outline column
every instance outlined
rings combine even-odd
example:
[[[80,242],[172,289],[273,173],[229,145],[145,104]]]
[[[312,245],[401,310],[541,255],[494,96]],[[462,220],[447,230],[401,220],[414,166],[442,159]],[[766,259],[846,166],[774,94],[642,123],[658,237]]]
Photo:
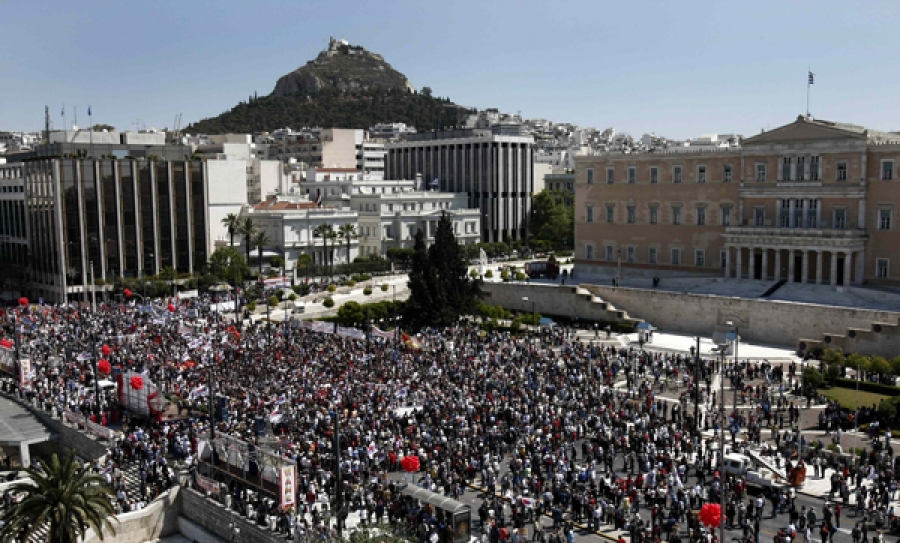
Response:
[[[849,252],[845,252],[844,268],[843,285],[848,287],[851,283],[851,270],[852,253],[848,251]]]
[[[823,251],[816,251],[816,280],[814,284],[821,285],[823,281]]]
[[[762,268],[760,280],[766,281],[768,277],[768,254],[769,250],[764,247],[762,250]]]
[[[794,249],[787,249],[788,259],[788,277],[787,279],[789,283],[795,283],[795,268]]]
[[[781,268],[781,249],[776,247],[775,252],[775,262],[774,279],[776,282],[781,280],[780,272]]]
[[[731,249],[728,245],[725,248],[725,261],[724,278],[727,279],[730,277],[731,253]]]
[[[805,197],[802,201],[802,215],[801,215],[799,227],[804,228],[808,228],[808,222],[807,222],[809,211],[809,199]]]
[[[747,249],[748,254],[747,259],[747,279],[751,280],[755,279],[755,270],[754,261],[755,247],[749,246]]]
[[[29,444],[24,442],[19,445],[20,452],[20,462],[22,466],[26,468],[30,467],[30,455]]]
[[[801,283],[807,283],[809,274],[809,250],[802,250],[802,264],[801,279]]]
[[[795,228],[795,218],[796,200],[793,198],[789,198],[789,213],[788,228]]]
[[[738,280],[742,279],[742,246],[738,245],[736,248],[736,267],[735,269],[736,277]]]
[[[836,286],[837,282],[837,265],[838,255],[835,251],[831,251],[831,256],[830,279],[830,286]]]

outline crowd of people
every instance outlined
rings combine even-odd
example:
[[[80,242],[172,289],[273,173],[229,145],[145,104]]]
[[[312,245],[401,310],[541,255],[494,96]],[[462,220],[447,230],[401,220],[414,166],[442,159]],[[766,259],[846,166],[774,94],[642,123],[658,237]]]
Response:
[[[443,330],[425,330],[407,343],[375,338],[368,341],[315,332],[295,324],[245,325],[208,312],[203,298],[143,308],[133,303],[102,305],[95,311],[69,306],[36,306],[7,310],[4,320],[17,323],[19,346],[35,367],[31,386],[22,392],[10,379],[2,387],[49,411],[73,411],[121,431],[99,471],[106,471],[120,510],[127,512],[176,482],[175,464],[224,482],[217,499],[267,528],[307,540],[332,538],[346,512],[335,508],[344,503],[367,526],[387,521],[421,541],[452,541],[460,527],[429,505],[401,493],[403,457],[414,454],[421,463],[413,483],[456,500],[473,491],[483,497],[472,534],[484,541],[571,541],[577,525],[591,531],[618,529],[637,543],[681,540],[715,542],[718,533],[704,528],[695,513],[706,502],[718,503],[726,494],[725,523],[741,528],[744,542],[757,543],[765,501],[751,495],[743,474],[720,474],[718,439],[701,431],[728,432],[730,447],[737,452],[764,440],[764,429],[771,433],[773,461],[789,470],[803,451],[809,462],[835,467],[832,483],[835,503],[849,504],[849,491],[874,526],[889,527],[893,517],[890,501],[897,487],[891,443],[876,435],[871,453],[841,465],[797,433],[800,410],[790,393],[796,384],[796,368],[765,363],[729,364],[723,375],[732,382],[739,409],[720,412],[713,382],[723,361],[610,347],[577,337],[571,329],[555,328],[533,333],[486,332],[470,321]],[[216,433],[237,438],[297,463],[296,506],[283,510],[271,492],[209,467],[228,462],[217,451],[206,457],[200,445],[212,424]],[[141,418],[121,405],[114,389],[99,388],[101,358],[109,364],[109,373],[134,372],[156,386],[171,404],[160,413]],[[790,543],[790,533],[820,526],[794,506],[794,492],[786,488],[767,493],[773,515],[786,514],[789,522],[779,543]],[[141,474],[139,495],[129,497],[120,481],[123,465]],[[821,524],[832,538],[840,517],[831,506]],[[540,523],[545,514],[553,521],[549,527]]]

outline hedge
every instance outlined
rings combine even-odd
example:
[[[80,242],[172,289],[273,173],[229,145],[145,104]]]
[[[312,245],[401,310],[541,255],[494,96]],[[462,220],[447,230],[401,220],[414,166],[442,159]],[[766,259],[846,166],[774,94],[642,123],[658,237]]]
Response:
[[[900,387],[890,386],[863,380],[858,381],[859,390],[869,392],[881,394],[889,396],[900,396]],[[857,380],[848,378],[837,378],[835,382],[835,386],[842,388],[854,389],[855,390],[857,386]]]

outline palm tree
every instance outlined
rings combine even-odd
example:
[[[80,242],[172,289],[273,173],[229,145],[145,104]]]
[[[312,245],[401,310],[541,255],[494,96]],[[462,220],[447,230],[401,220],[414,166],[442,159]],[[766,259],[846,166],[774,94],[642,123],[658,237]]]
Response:
[[[262,276],[263,252],[264,246],[270,244],[271,240],[269,239],[264,231],[258,231],[254,236],[252,240],[252,244],[256,247],[258,251],[259,269],[259,273],[260,279]]]
[[[323,250],[323,264],[327,269],[328,263],[328,240],[335,239],[337,234],[334,231],[333,227],[329,224],[323,224],[316,226],[313,232],[314,236],[322,238],[324,247]]]
[[[221,220],[222,224],[226,226],[228,233],[230,237],[230,246],[234,246],[234,237],[238,230],[241,224],[240,217],[236,214],[230,213]]]
[[[14,495],[18,494],[23,497],[16,506],[7,509],[2,516],[4,524],[0,531],[0,541],[25,541],[38,536],[38,532],[46,526],[48,530],[46,537],[47,543],[77,543],[90,527],[104,539],[103,529],[108,529],[115,536],[115,530],[110,521],[115,510],[109,497],[114,491],[104,485],[103,478],[98,474],[93,474],[74,461],[72,454],[67,454],[61,462],[57,455],[53,454],[50,463],[42,470],[31,468],[25,470],[32,481],[14,484],[8,490]]]
[[[358,238],[358,236],[355,225],[351,223],[345,223],[340,226],[338,232],[338,236],[346,241],[347,249],[347,260],[348,268],[351,261],[350,257],[351,251],[351,240]]]
[[[250,262],[251,238],[256,231],[256,228],[251,217],[246,217],[238,224],[238,231],[244,238],[246,257],[247,263],[249,268]]]

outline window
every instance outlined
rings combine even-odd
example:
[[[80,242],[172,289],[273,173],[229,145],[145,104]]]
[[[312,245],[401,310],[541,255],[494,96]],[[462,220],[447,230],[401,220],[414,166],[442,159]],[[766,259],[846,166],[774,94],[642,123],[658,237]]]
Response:
[[[819,172],[820,156],[810,156],[810,169],[809,176],[810,180],[815,181],[819,181]]]
[[[882,163],[882,171],[881,180],[892,180],[893,176],[894,162],[891,160],[883,160]]]
[[[705,183],[706,181],[706,166],[698,166],[697,179],[698,183]]]
[[[699,249],[695,251],[695,266],[699,267],[703,267],[705,264],[705,251]]]
[[[702,206],[698,206],[696,210],[696,217],[697,225],[702,226],[706,224],[706,207]]]
[[[723,269],[727,267],[728,255],[728,251],[721,251],[720,254],[720,267]]]
[[[759,227],[765,226],[765,207],[754,207],[754,226]]]
[[[676,166],[674,167],[673,168],[673,183],[681,183],[682,181],[682,167],[680,166]]]
[[[656,167],[651,167],[650,170],[650,183],[653,184],[657,184],[658,182],[658,168]]]
[[[791,180],[791,157],[783,157],[782,163],[782,167],[781,180],[786,181]]]
[[[843,208],[839,208],[834,210],[834,223],[833,225],[835,229],[846,229],[847,210]]]
[[[635,256],[636,248],[633,246],[628,246],[627,249],[626,253],[627,257],[627,262],[631,263],[635,262]]]
[[[593,245],[589,244],[587,244],[585,248],[585,258],[590,260],[594,258],[593,249]]]
[[[635,223],[636,213],[636,209],[634,205],[629,205],[627,208],[627,221],[630,225]]]
[[[585,207],[586,215],[586,222],[589,223],[593,223],[594,221],[594,207],[593,205],[589,205]]]
[[[723,165],[723,181],[726,182],[731,182],[732,180],[732,167],[730,164],[727,164]]]
[[[589,168],[587,169],[586,170],[586,183],[589,184],[594,184],[594,170],[593,168]]]
[[[846,162],[841,162],[837,164],[837,168],[836,172],[837,174],[836,181],[847,181],[847,173],[848,167]]]
[[[615,204],[608,204],[606,208],[606,223],[613,223],[615,220]]]
[[[606,246],[605,247],[605,260],[608,261],[613,261],[614,259],[613,250],[613,246],[609,245],[608,245]]]
[[[790,223],[790,199],[781,199],[781,208],[779,214],[779,221],[780,227],[785,228],[790,228],[791,224]]]
[[[658,224],[658,205],[653,205],[649,207],[649,224]]]
[[[731,217],[732,207],[721,207],[721,222],[722,226],[731,226]]]
[[[607,173],[607,184],[613,184],[615,181],[615,169],[613,168],[607,168],[606,175]]]
[[[756,182],[766,182],[766,164],[756,164]]]
[[[805,157],[797,157],[796,168],[796,179],[801,181],[805,180]]]
[[[672,225],[681,225],[681,206],[672,206]]]
[[[648,262],[652,264],[656,264],[657,262],[657,248],[651,246],[648,250]]]
[[[889,275],[889,259],[883,258],[877,258],[876,261],[876,277],[881,278],[887,278]]]
[[[806,228],[818,228],[818,221],[817,223],[819,200],[817,199],[809,199],[806,221]]]
[[[627,180],[629,184],[634,184],[636,181],[636,168],[634,167],[629,167],[627,171]]]
[[[891,214],[892,214],[890,209],[878,209],[878,230],[891,230]]]
[[[671,265],[681,265],[681,248],[672,248],[671,251]]]

